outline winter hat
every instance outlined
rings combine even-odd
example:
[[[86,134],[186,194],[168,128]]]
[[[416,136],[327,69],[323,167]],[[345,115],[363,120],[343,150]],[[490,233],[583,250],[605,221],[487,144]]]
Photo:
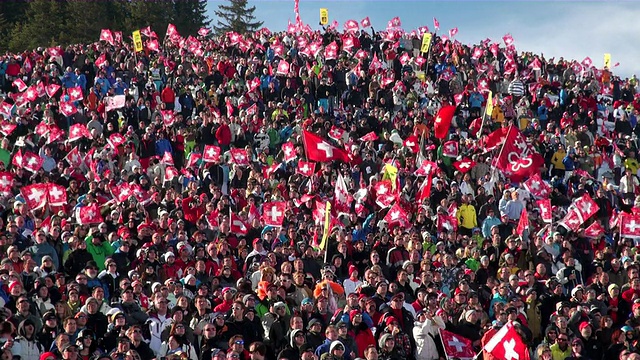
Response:
[[[350,265],[348,271],[349,277],[351,277],[353,273],[354,272],[358,271],[357,267],[354,265]]]
[[[388,317],[387,317],[385,321],[385,325],[388,326],[392,324],[393,322],[397,322],[397,319],[395,317],[391,316],[390,316]]]
[[[8,289],[10,293],[12,292],[13,288],[16,288],[14,287],[21,284],[17,281],[13,281],[9,283]]]
[[[356,315],[362,314],[361,313],[361,311],[357,309],[356,309],[349,311],[349,317],[350,321],[352,321]]]
[[[380,349],[384,348],[385,344],[387,340],[393,339],[392,335],[388,333],[385,333],[380,337],[379,342],[378,344]]]
[[[337,348],[335,347],[341,347],[344,351],[345,349],[345,347],[343,343],[337,340],[335,340],[331,343],[330,347],[329,352],[330,353]]]
[[[579,331],[581,331],[585,328],[591,326],[588,322],[584,321],[579,324]]]

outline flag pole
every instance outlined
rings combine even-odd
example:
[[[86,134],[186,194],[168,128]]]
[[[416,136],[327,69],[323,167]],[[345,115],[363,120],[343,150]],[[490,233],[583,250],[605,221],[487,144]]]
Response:
[[[482,353],[484,349],[484,347],[482,347],[481,350],[476,353],[472,359],[475,360],[479,359],[479,358]]]

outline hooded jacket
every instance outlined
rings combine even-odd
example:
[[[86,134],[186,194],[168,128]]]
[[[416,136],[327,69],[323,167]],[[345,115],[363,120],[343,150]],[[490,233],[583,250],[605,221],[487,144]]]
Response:
[[[30,319],[26,319],[21,321],[18,327],[18,335],[11,350],[14,357],[18,357],[22,360],[39,360],[40,354],[44,352],[44,347],[36,339],[36,328],[34,322]],[[27,336],[25,328],[28,324],[34,327],[33,333],[28,338]]]
[[[295,360],[300,359],[299,348],[295,343],[295,338],[297,334],[303,331],[299,329],[294,329],[290,334],[290,339],[289,343],[278,355],[278,359],[282,359]]]

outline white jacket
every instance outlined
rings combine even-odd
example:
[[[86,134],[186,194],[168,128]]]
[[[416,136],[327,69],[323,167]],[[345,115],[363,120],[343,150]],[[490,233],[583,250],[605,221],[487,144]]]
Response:
[[[41,344],[34,340],[30,341],[23,337],[19,336],[15,340],[14,344],[11,349],[14,358],[18,356],[20,357],[20,360],[39,360],[41,354],[45,351]]]
[[[149,325],[149,329],[151,337],[149,342],[149,346],[154,353],[158,354],[163,344],[161,337],[162,333],[165,329],[171,325],[172,319],[169,313],[167,313],[166,318],[162,321],[156,317],[151,317],[146,321]]]
[[[182,345],[177,352],[183,352],[187,354],[188,354],[188,359],[191,360],[198,360],[198,356],[196,354],[194,347],[191,345]],[[160,351],[157,354],[157,358],[162,358],[167,356],[169,351],[168,344],[166,341],[162,343]],[[174,353],[176,352],[171,352]]]
[[[439,329],[445,329],[446,325],[440,316],[435,316],[431,319],[426,319],[424,323],[417,321],[414,323],[413,334],[416,344],[416,360],[435,360],[439,359],[438,351],[433,337],[437,336]]]

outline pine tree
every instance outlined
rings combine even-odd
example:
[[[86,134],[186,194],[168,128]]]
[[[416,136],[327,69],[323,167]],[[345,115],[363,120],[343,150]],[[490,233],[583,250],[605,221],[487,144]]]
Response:
[[[196,35],[200,28],[209,26],[210,22],[206,14],[206,0],[181,0],[174,2],[174,11],[177,16],[174,20],[174,24],[180,33],[184,35]]]
[[[215,11],[215,15],[220,18],[217,25],[213,28],[218,34],[222,34],[231,31],[242,33],[257,31],[263,24],[263,22],[259,21],[258,22],[253,14],[255,10],[255,6],[247,7],[247,0],[228,0],[229,5],[219,5],[219,9]]]
[[[60,44],[60,39],[65,37],[64,8],[64,2],[44,0],[35,0],[29,3],[24,21],[15,26],[11,32],[11,39],[9,42],[9,48],[13,51],[17,52],[35,48],[40,46],[45,47]]]

